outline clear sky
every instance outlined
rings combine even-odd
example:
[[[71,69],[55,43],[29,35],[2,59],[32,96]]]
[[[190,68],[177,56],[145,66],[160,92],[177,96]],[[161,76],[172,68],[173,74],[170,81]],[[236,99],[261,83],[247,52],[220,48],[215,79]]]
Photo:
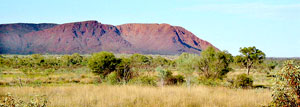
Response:
[[[181,26],[192,32],[200,38],[208,41],[217,47],[222,50],[227,50],[234,55],[237,55],[240,47],[255,46],[265,52],[268,57],[300,57],[300,0],[1,0],[0,9],[0,24],[9,23],[16,23],[20,22],[27,23],[61,23],[91,20],[96,20],[102,23],[107,24],[118,25],[128,23],[168,23],[172,25]]]

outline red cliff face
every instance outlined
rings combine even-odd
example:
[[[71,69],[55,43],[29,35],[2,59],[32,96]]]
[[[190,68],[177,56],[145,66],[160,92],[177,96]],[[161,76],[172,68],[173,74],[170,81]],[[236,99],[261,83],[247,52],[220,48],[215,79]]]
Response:
[[[196,53],[200,53],[204,49],[212,45],[208,42],[200,39],[190,32],[181,27],[173,26],[166,24],[127,24],[116,26],[98,23],[97,21],[87,21],[83,22],[79,22],[63,24],[59,25],[53,24],[16,24],[0,25],[0,53],[20,54],[43,53],[65,54],[78,53],[90,53],[102,51],[108,51],[118,53],[131,53],[154,54],[179,54],[183,52]]]
[[[198,53],[202,50],[207,48],[209,46],[213,46],[208,42],[200,39],[190,32],[181,27],[173,26],[172,26],[168,24],[123,24],[125,25],[121,25],[117,26],[121,33],[123,38],[133,44],[137,49],[143,51],[144,53],[148,53],[169,54],[176,54],[184,52],[197,53]]]

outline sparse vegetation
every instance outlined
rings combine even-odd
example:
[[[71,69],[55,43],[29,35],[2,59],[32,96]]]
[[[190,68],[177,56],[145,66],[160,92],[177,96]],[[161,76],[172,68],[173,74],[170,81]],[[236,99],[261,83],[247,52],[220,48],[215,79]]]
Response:
[[[226,51],[216,51],[214,48],[210,47],[203,51],[201,55],[184,53],[179,56],[164,56],[135,54],[131,55],[118,55],[108,52],[101,52],[90,55],[81,55],[76,53],[71,55],[42,55],[38,54],[28,55],[1,55],[0,60],[0,96],[5,97],[6,93],[11,92],[14,99],[28,103],[30,94],[21,93],[20,90],[45,90],[34,94],[43,95],[47,98],[46,106],[73,106],[78,103],[78,106],[140,106],[144,104],[151,106],[174,106],[173,104],[184,106],[266,106],[270,103],[270,106],[291,106],[298,105],[297,86],[298,88],[297,76],[299,71],[296,65],[299,64],[297,60],[292,63],[284,64],[284,60],[278,59],[265,59],[264,53],[254,47],[240,49],[252,50],[240,56],[234,57]],[[81,97],[77,100],[70,100],[67,104],[56,100],[57,98],[50,93],[46,93],[46,91],[58,90],[58,86],[65,89],[60,91],[70,92],[70,95],[63,98],[76,97]],[[111,96],[109,100],[116,103],[110,103],[99,98],[106,95]],[[93,96],[83,96],[78,91],[83,91],[92,90],[84,93]],[[273,100],[271,103],[271,92],[270,87],[274,87]],[[115,100],[116,95],[120,95],[119,98],[125,98],[122,100]],[[211,102],[203,103],[200,102],[211,98]],[[111,89],[115,92],[109,95],[102,92],[110,93]],[[257,95],[264,95],[261,99],[257,99]],[[248,94],[248,100],[242,98]],[[91,94],[99,91],[102,94]],[[75,88],[83,86],[82,90]],[[163,88],[157,88],[157,86],[163,86]],[[16,91],[11,89],[16,87]],[[136,90],[131,93],[130,90]],[[154,96],[145,96],[152,94]],[[282,66],[283,70],[279,70]],[[125,97],[129,95],[133,97]],[[273,84],[275,80],[276,85]],[[17,104],[19,102],[12,102]],[[250,67],[252,72],[250,73]],[[70,91],[71,89],[76,91]]]

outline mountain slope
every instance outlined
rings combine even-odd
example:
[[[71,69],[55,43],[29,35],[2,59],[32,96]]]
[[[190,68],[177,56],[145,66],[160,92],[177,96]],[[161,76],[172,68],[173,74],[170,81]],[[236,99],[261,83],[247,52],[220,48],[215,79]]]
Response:
[[[61,54],[82,53],[90,53],[102,51],[109,51],[117,53],[131,53],[154,54],[179,54],[183,52],[196,53],[200,53],[201,51],[209,46],[213,46],[208,42],[200,39],[190,32],[181,27],[176,26],[172,26],[168,24],[127,24],[115,26],[112,25],[102,24],[96,21],[86,21],[82,22],[78,22],[62,24],[12,24],[0,25],[0,54],[21,54],[44,53]]]
[[[0,27],[0,53],[12,53],[14,54],[19,53],[23,53],[19,50],[22,50],[23,38],[24,34],[31,32],[38,31],[46,29],[51,28],[57,25],[58,24],[31,24],[21,23],[18,23],[14,24],[1,24]]]

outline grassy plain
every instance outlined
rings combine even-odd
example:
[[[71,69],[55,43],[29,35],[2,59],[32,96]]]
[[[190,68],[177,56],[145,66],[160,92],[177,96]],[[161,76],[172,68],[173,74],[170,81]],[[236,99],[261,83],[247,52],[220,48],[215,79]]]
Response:
[[[0,97],[8,93],[29,103],[33,97],[37,95],[46,97],[48,102],[46,106],[55,107],[90,107],[123,106],[139,106],[159,107],[163,106],[170,107],[182,106],[213,107],[246,107],[267,106],[272,99],[270,88],[272,84],[272,77],[268,77],[266,72],[252,70],[255,72],[250,72],[250,75],[253,79],[254,88],[244,89],[227,86],[229,80],[233,80],[237,75],[246,73],[246,69],[239,69],[235,67],[234,71],[229,72],[220,84],[220,85],[211,86],[203,85],[197,81],[197,73],[195,73],[195,81],[191,88],[186,87],[185,83],[178,85],[173,85],[161,87],[159,85],[159,81],[157,77],[157,72],[147,69],[141,69],[139,73],[140,76],[151,76],[156,78],[157,84],[154,86],[133,84],[135,85],[109,85],[106,83],[99,83],[99,76],[91,72],[87,66],[78,65],[74,66],[63,66],[55,69],[51,68],[44,69],[36,67],[36,68],[25,67],[13,68],[8,67],[0,69]],[[168,68],[172,71],[173,75],[182,74],[173,67]],[[168,59],[175,59],[177,56],[169,56]],[[255,86],[262,86],[268,88],[258,88]]]
[[[162,88],[160,87],[148,86],[126,85],[96,85],[70,84],[66,84],[62,86],[50,86],[32,87],[28,86],[22,87],[0,87],[0,95],[4,95],[5,93],[9,92],[19,98],[27,100],[36,95],[46,95],[49,102],[47,106],[54,107],[91,107],[96,106],[100,107],[109,106],[143,106],[154,107],[165,106],[169,107],[178,106],[217,107],[248,107],[263,106],[268,104],[271,100],[271,92],[267,89],[232,89],[224,87],[196,86],[190,88],[179,86],[167,86]]]

